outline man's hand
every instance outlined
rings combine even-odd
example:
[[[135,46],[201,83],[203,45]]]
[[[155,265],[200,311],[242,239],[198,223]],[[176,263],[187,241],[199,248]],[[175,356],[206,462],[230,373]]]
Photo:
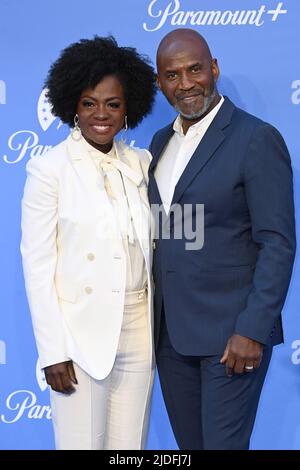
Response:
[[[72,361],[66,361],[46,367],[44,369],[46,380],[52,389],[53,390],[61,393],[68,394],[75,392],[75,387],[72,385],[78,383],[76,378]]]
[[[246,372],[253,372],[253,370],[259,367],[261,360],[263,347],[261,343],[246,337],[236,334],[235,334],[229,338],[225,351],[220,361],[222,364],[226,364],[226,373],[228,377],[232,377],[233,373],[240,374]]]

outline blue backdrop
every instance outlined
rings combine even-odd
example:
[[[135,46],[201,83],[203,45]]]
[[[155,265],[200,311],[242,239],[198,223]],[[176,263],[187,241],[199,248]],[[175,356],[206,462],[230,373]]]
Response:
[[[300,97],[299,42],[300,2],[295,0],[164,0],[84,0],[0,0],[0,179],[1,228],[0,235],[1,270],[0,341],[0,449],[53,449],[54,445],[52,432],[48,390],[37,363],[37,355],[24,287],[19,248],[20,238],[20,204],[25,178],[25,165],[29,158],[41,158],[48,148],[58,143],[67,135],[68,129],[52,116],[41,90],[50,64],[57,58],[60,51],[72,42],[97,35],[113,34],[121,45],[135,46],[154,61],[156,48],[161,38],[172,29],[185,26],[195,28],[207,38],[214,56],[218,58],[221,74],[218,88],[239,106],[273,124],[281,131],[290,150],[294,169],[296,213],[299,214],[300,170],[299,114]],[[300,265],[297,258],[284,312],[285,344],[276,348],[267,377],[259,408],[251,445],[253,449],[300,449],[300,408],[299,403],[300,381],[299,377],[300,361],[299,297]],[[156,381],[148,443],[148,449],[177,449],[162,400],[158,381]],[[128,142],[134,140],[137,146],[148,146],[154,131],[169,122],[175,114],[163,97],[159,94],[153,114],[135,130],[129,134]]]

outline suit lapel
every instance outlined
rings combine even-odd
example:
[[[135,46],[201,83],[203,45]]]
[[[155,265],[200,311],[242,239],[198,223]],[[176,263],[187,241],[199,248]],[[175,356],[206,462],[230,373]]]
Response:
[[[213,131],[207,132],[188,163],[175,187],[174,193],[173,195],[172,204],[176,204],[182,195],[185,190],[196,176],[203,168],[208,161],[213,155],[224,139],[224,135],[222,131],[218,129]]]
[[[149,169],[149,174],[153,173],[156,166],[159,160],[164,149],[174,132],[173,127],[173,123],[162,130],[161,130],[160,136],[159,134],[158,139],[158,141],[155,146],[155,148],[151,148],[152,155],[153,157],[150,164]]]
[[[103,210],[106,209],[108,214],[112,214],[111,208],[111,204],[107,195],[106,191],[101,189],[103,187],[99,183],[99,175],[95,166],[95,165],[89,155],[86,147],[81,139],[77,141],[73,140],[71,136],[68,136],[67,142],[68,154],[74,168],[85,189],[86,193],[90,199],[94,211],[96,215],[103,215]]]
[[[70,135],[67,140],[68,153],[74,168],[78,175],[80,179],[88,190],[89,193],[94,193],[99,194],[99,189],[97,186],[97,170],[92,160],[89,156],[86,148],[81,139],[77,141],[73,140]]]
[[[219,111],[209,127],[182,174],[175,188],[174,195],[173,194],[172,204],[176,204],[178,202],[185,190],[196,176],[203,168],[210,159],[212,158],[216,151],[225,139],[225,135],[223,129],[229,125],[231,120],[232,114],[235,107],[226,97],[225,100]]]
[[[161,132],[157,138],[159,142],[155,142],[155,146],[150,149],[153,157],[150,164],[149,169],[149,186],[148,191],[149,195],[149,199],[152,204],[162,205],[162,201],[154,174],[155,169],[162,154],[164,149],[174,132],[173,127],[173,123],[172,123],[161,131]]]

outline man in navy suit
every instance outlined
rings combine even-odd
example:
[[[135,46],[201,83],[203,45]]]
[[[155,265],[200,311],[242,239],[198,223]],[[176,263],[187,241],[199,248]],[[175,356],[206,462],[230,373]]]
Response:
[[[149,169],[149,198],[153,207],[161,206],[165,212],[164,223],[158,224],[153,263],[155,286],[155,316],[157,359],[160,381],[170,420],[179,448],[184,449],[248,449],[260,394],[271,356],[273,345],[282,342],[281,312],[289,285],[295,252],[295,236],[292,173],[289,154],[282,137],[274,127],[236,107],[229,99],[219,94],[216,85],[219,74],[217,60],[213,58],[204,38],[191,29],[179,29],[167,34],[160,43],[157,55],[158,84],[168,101],[180,113],[175,121],[155,134],[150,147],[153,159]],[[197,206],[204,204],[204,242],[202,247],[187,248],[186,230],[182,230],[182,237],[174,236],[180,222],[185,223],[184,216],[178,214],[178,209],[189,208],[188,214],[197,230]]]

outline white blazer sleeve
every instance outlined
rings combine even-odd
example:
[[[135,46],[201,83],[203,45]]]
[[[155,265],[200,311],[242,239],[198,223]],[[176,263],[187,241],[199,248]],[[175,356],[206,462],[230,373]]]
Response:
[[[63,322],[54,282],[57,258],[57,249],[56,245],[57,229],[58,195],[58,182],[53,173],[47,157],[31,159],[27,165],[27,176],[22,203],[22,234],[21,249],[26,290],[40,359],[41,367],[58,363],[69,359],[66,353]]]

